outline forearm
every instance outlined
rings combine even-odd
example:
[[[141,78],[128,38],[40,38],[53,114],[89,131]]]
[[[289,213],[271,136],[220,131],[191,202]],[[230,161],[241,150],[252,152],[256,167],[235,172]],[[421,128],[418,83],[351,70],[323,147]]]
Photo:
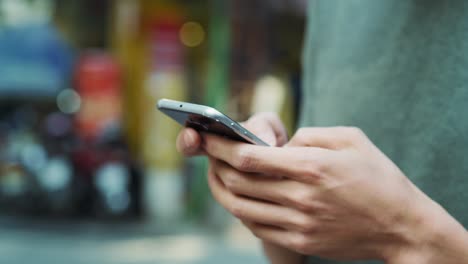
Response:
[[[305,263],[305,257],[302,255],[281,247],[267,242],[262,242],[263,246],[264,252],[266,256],[269,260],[271,264],[301,264]]]
[[[389,257],[387,263],[392,264],[412,263],[431,264],[441,263],[448,264],[468,264],[468,233],[464,227],[451,216],[439,205],[432,201],[431,205],[426,207],[430,207],[430,209],[421,214],[421,218],[415,222],[414,231],[406,247],[401,248],[394,255]]]

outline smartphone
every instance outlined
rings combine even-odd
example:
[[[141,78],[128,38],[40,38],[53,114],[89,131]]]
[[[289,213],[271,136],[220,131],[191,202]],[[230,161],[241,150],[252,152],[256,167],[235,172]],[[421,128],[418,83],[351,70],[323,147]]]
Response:
[[[162,112],[176,121],[183,126],[194,128],[196,131],[211,133],[225,137],[230,139],[263,146],[269,146],[269,145],[226,115],[215,109],[208,106],[172,100],[166,99],[160,99],[157,104],[157,108]]]

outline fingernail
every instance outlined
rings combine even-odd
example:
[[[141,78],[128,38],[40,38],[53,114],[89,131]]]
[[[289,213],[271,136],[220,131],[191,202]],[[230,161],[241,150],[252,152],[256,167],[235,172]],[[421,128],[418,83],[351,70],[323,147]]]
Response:
[[[195,142],[194,138],[193,137],[190,133],[185,133],[184,138],[184,144],[186,149],[190,150],[194,148],[194,146],[193,146]]]

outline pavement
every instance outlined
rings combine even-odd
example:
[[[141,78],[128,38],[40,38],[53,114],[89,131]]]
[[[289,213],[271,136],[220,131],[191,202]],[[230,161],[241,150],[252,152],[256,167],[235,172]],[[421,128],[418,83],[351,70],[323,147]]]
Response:
[[[268,262],[261,255],[261,250],[257,240],[244,228],[237,222],[233,221],[226,229],[220,231],[215,228],[203,227],[188,225],[172,230],[161,230],[148,223],[108,223],[38,220],[30,219],[0,218],[0,263],[17,264],[35,263],[33,264],[52,263],[83,264],[94,263],[105,264],[109,263],[116,264],[190,264],[224,264],[253,263],[264,264]]]

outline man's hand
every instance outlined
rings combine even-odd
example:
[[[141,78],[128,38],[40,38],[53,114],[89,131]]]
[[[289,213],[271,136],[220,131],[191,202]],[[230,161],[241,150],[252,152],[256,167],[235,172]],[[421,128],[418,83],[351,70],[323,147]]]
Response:
[[[203,148],[211,158],[212,165],[209,172],[209,184],[214,196],[224,207],[241,220],[261,239],[307,255],[315,255],[338,260],[369,259],[380,259],[392,263],[464,263],[462,245],[466,244],[466,231],[438,205],[427,197],[408,180],[405,175],[356,128],[306,128],[299,131],[284,148],[257,146],[235,142],[211,135],[204,135]],[[450,250],[441,250],[447,244],[454,245]],[[445,233],[450,233],[455,239],[446,238]],[[274,175],[275,179],[263,175]]]
[[[264,141],[273,146],[282,146],[287,143],[288,137],[285,129],[281,121],[277,115],[273,113],[258,113],[242,124],[246,128]],[[178,135],[176,142],[177,151],[188,157],[198,155],[206,155],[201,147],[202,142],[202,138],[198,132],[191,128],[184,128]]]
[[[272,146],[280,147],[287,143],[288,137],[285,129],[281,121],[277,115],[272,113],[260,113],[253,116],[248,120],[241,124],[247,129]],[[203,140],[199,133],[193,129],[189,128],[185,128],[179,133],[176,144],[178,151],[188,157],[196,155],[207,155],[201,147],[201,145]],[[265,252],[273,264],[278,263],[286,263],[291,264],[296,263],[300,263],[302,258],[300,254],[296,253],[272,243],[262,241]],[[214,171],[218,170],[217,165],[219,162],[214,158],[210,158],[209,170]],[[244,223],[247,227],[251,225]]]

